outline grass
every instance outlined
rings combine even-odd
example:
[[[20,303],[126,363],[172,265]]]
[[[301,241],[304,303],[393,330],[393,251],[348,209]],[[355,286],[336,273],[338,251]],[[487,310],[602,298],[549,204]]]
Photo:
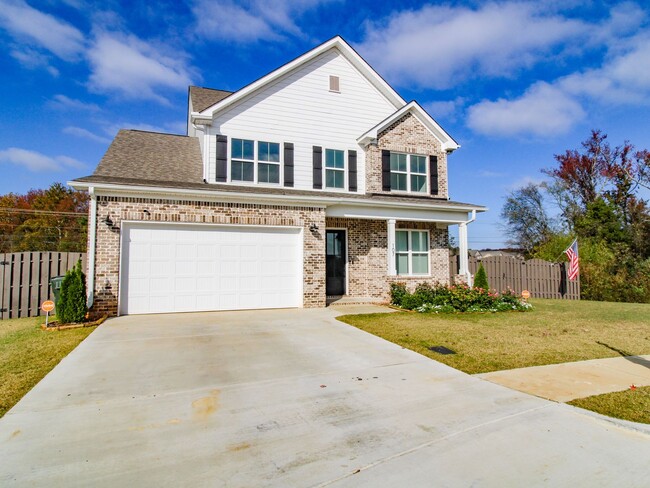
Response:
[[[44,322],[44,318],[38,317],[25,318],[4,320],[0,321],[0,418],[15,404],[71,351],[94,330],[94,327],[83,328],[60,331],[42,331],[39,326]]]
[[[404,312],[388,314],[354,315],[340,316],[339,320],[349,324],[470,374],[524,367],[626,355],[650,354],[650,305],[583,301],[545,300],[531,300],[534,310],[527,312],[481,313],[465,314],[425,314]],[[430,351],[428,347],[440,345],[456,351],[455,355],[443,355]]]
[[[597,412],[605,415],[635,422],[646,423],[650,424],[650,386],[638,387],[634,390],[629,389],[621,392],[617,392],[593,396],[575,400],[568,402],[569,404]]]

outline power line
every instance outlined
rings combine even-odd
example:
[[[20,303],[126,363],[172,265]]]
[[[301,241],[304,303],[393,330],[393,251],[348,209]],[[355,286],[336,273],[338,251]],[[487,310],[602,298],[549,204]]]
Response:
[[[0,211],[5,211],[11,213],[23,213],[34,214],[55,215],[78,216],[83,216],[87,217],[88,213],[78,212],[54,211],[46,210],[26,209],[6,207],[0,207]]]

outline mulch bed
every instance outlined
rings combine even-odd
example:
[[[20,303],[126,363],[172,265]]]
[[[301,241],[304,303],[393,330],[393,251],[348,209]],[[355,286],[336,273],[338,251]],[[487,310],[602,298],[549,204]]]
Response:
[[[108,317],[108,315],[106,315],[94,321],[79,323],[66,324],[62,324],[57,321],[50,322],[47,326],[44,324],[41,325],[41,329],[51,331],[56,330],[58,331],[78,328],[89,327],[97,326],[104,322]]]

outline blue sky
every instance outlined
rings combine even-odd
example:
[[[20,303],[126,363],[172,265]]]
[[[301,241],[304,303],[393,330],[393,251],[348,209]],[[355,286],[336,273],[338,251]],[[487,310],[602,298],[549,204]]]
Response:
[[[542,180],[540,169],[554,165],[553,155],[579,146],[593,128],[605,131],[614,145],[629,140],[639,148],[650,148],[649,112],[650,92],[650,8],[646,2],[559,1],[441,2],[392,2],[328,0],[252,0],[247,2],[199,0],[146,2],[66,0],[45,1],[0,0],[0,193],[22,192],[91,173],[119,127],[184,133],[188,84],[236,90],[339,33],[407,100],[416,99],[463,146],[449,158],[451,199],[487,205],[491,209],[469,228],[471,248],[499,247],[506,240],[498,218],[506,193],[527,182]]]

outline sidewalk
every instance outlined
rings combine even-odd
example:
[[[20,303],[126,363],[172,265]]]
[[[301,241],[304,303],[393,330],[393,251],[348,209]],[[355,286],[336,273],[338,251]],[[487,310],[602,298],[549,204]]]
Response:
[[[574,399],[607,393],[626,390],[633,384],[637,386],[650,386],[650,355],[642,356],[619,357],[516,369],[481,374],[475,375],[481,378],[516,390],[559,402],[566,402]]]

